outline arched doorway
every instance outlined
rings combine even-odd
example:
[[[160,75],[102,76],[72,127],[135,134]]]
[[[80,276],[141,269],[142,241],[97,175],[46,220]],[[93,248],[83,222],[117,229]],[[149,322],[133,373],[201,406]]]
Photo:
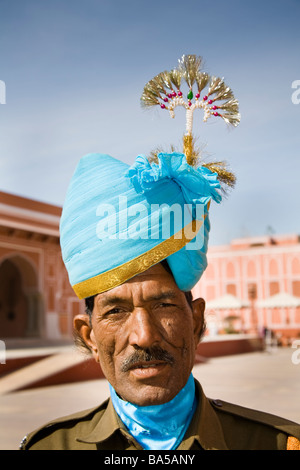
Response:
[[[28,260],[20,255],[14,255],[0,262],[0,338],[14,338],[35,337],[40,335],[40,297],[38,291],[38,281],[36,271]]]

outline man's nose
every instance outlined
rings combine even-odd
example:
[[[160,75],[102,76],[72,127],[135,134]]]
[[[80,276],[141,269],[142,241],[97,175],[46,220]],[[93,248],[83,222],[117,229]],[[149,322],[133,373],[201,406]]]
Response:
[[[131,317],[129,337],[129,343],[133,346],[138,346],[141,348],[148,348],[152,346],[156,343],[159,343],[161,339],[160,329],[157,323],[146,309],[140,308],[131,313]]]

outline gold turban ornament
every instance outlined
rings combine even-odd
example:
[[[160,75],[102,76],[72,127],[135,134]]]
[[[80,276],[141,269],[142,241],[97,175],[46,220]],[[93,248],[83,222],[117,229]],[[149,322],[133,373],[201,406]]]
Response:
[[[158,74],[145,85],[141,98],[141,103],[142,107],[146,108],[154,106],[159,106],[164,110],[168,110],[172,119],[176,116],[174,111],[177,106],[183,106],[186,110],[186,132],[183,137],[183,152],[186,156],[187,162],[192,166],[197,167],[199,164],[218,174],[218,178],[224,191],[224,184],[228,187],[234,187],[235,183],[235,175],[227,169],[227,164],[223,161],[218,161],[206,163],[201,161],[201,151],[195,147],[195,140],[192,133],[193,127],[193,114],[196,109],[202,109],[204,113],[203,121],[205,122],[211,117],[222,118],[228,125],[237,126],[240,121],[239,107],[237,99],[235,99],[232,91],[225,83],[223,78],[208,75],[206,72],[201,72],[202,58],[195,55],[183,55],[179,62],[178,67],[169,71],[164,71]],[[185,100],[182,88],[183,82],[187,87],[187,94]],[[151,153],[151,157],[155,159],[157,154],[162,150],[156,150]],[[196,92],[192,89],[196,86]]]

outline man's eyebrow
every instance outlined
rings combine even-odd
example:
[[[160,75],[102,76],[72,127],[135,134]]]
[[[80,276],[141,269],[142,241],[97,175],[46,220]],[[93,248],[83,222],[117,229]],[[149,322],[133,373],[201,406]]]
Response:
[[[125,297],[114,295],[105,297],[98,299],[98,303],[103,307],[114,304],[127,303],[125,302],[131,301],[131,298],[129,299]],[[148,301],[156,301],[160,300],[173,299],[177,296],[175,291],[171,290],[165,292],[154,294],[147,296],[145,300]]]
[[[164,292],[147,296],[146,300],[149,301],[158,300],[162,300],[173,299],[177,297],[176,292],[172,290],[170,290],[165,292]]]
[[[97,303],[98,303],[103,307],[109,305],[120,303],[123,303],[128,301],[129,300],[125,298],[120,296],[114,295],[110,296],[103,297],[98,299]]]

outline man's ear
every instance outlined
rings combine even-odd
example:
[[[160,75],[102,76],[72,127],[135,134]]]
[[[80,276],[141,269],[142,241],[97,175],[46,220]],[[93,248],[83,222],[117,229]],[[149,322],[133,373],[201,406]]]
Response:
[[[73,323],[74,325],[75,341],[77,337],[77,343],[81,343],[81,346],[85,347],[92,353],[95,360],[99,362],[98,348],[97,347],[93,330],[90,323],[90,318],[88,314],[79,314],[74,317],[74,321]]]
[[[192,301],[193,323],[194,321],[194,334],[195,346],[197,346],[200,340],[204,333],[205,329],[204,313],[205,309],[205,302],[203,298],[199,298]]]

